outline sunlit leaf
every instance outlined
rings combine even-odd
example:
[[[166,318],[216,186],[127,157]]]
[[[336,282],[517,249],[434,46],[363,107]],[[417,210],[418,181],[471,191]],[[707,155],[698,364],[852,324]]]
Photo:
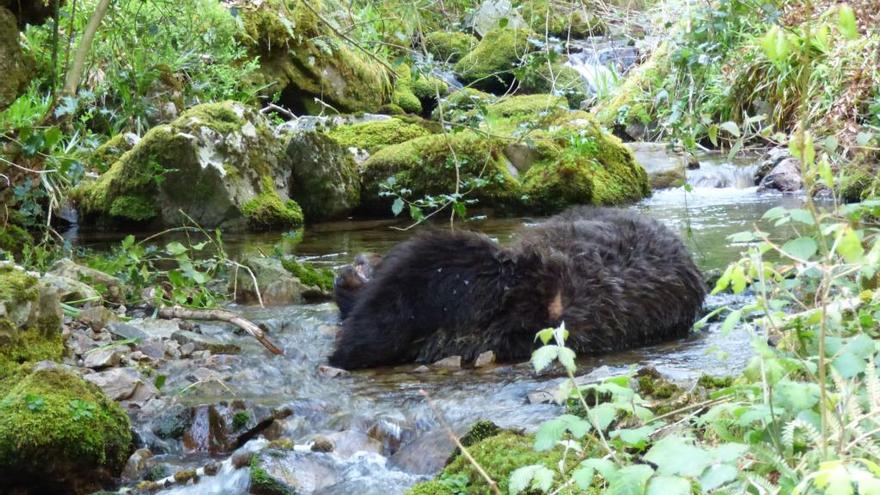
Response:
[[[858,29],[855,14],[851,7],[847,4],[843,4],[838,7],[838,27],[845,38],[849,40],[853,40],[859,37]]]
[[[808,260],[818,251],[818,246],[815,240],[810,237],[800,237],[785,243],[782,247],[783,252],[794,258],[802,260]]]
[[[664,476],[662,475],[651,478],[647,486],[647,495],[691,495],[691,490],[690,482],[683,478],[675,476]]]

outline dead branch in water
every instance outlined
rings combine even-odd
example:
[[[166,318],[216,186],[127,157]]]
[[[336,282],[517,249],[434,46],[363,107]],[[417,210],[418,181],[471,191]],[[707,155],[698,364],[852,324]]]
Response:
[[[215,321],[223,321],[234,325],[242,329],[258,340],[264,347],[274,354],[279,355],[283,355],[283,350],[270,340],[262,329],[252,322],[228,310],[216,309],[204,310],[184,308],[176,306],[174,307],[166,307],[158,309],[158,317],[166,319],[172,319],[177,318],[194,320]]]

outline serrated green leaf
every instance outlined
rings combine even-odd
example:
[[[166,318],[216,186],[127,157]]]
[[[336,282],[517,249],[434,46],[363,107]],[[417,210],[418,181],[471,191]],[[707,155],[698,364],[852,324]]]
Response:
[[[812,214],[808,211],[804,209],[793,209],[789,211],[791,219],[800,223],[811,226],[815,224]]]
[[[701,488],[704,492],[708,492],[722,486],[728,482],[735,480],[738,472],[735,467],[728,464],[716,464],[707,468],[700,478],[700,484]]]
[[[852,228],[846,227],[840,234],[840,238],[838,242],[837,251],[844,259],[848,263],[857,263],[861,262],[864,256],[864,249],[857,233]]]
[[[712,462],[707,452],[701,448],[694,446],[692,440],[680,437],[670,436],[662,439],[653,445],[645,455],[645,459],[657,466],[658,473],[666,475],[678,475],[690,477],[700,476],[701,472]]]
[[[558,357],[558,347],[554,345],[546,345],[533,352],[531,361],[536,371],[539,372],[543,370]]]
[[[400,198],[396,198],[392,205],[391,209],[394,216],[397,216],[402,212],[405,205],[404,201]]]
[[[173,241],[166,245],[166,252],[173,256],[177,256],[186,253],[187,251],[186,247],[181,244],[181,243],[177,241]]]
[[[572,372],[576,371],[575,358],[576,356],[574,351],[566,347],[558,347],[558,353],[557,358],[559,361],[568,371]]]
[[[689,481],[683,478],[675,476],[667,476],[662,475],[651,478],[647,486],[647,495],[691,495],[691,487]]]
[[[654,470],[650,466],[643,464],[637,464],[624,467],[616,472],[609,481],[609,486],[606,493],[609,495],[644,495],[649,478],[654,474]]]

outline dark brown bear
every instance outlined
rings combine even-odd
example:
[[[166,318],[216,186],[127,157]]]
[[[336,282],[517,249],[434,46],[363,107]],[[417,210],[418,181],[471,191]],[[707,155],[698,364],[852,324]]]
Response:
[[[686,336],[701,310],[706,289],[700,273],[680,238],[657,221],[626,210],[579,207],[525,230],[519,243],[505,249],[484,235],[463,231],[431,231],[395,246],[381,261],[371,263],[372,279],[352,290],[330,365],[348,369],[382,366],[415,361],[429,363],[447,356],[460,355],[467,361],[490,349],[500,361],[526,359],[536,347],[535,334],[541,329],[565,323],[570,335],[566,344],[580,355],[597,354]]]

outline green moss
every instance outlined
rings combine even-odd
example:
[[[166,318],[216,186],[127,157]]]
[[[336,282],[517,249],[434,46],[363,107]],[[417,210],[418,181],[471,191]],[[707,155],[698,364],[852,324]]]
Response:
[[[550,65],[538,58],[535,63],[529,64],[524,72],[519,78],[521,91],[535,93],[551,93],[565,97],[570,108],[578,108],[587,97],[586,88],[586,83],[581,75],[577,70],[559,63]]]
[[[269,0],[256,7],[242,9],[242,21],[244,29],[243,42],[253,55],[260,58],[261,64],[259,85],[269,85],[268,94],[280,92],[282,100],[289,108],[314,113],[330,109],[316,104],[314,99],[319,98],[340,112],[374,111],[391,100],[392,86],[389,74],[384,66],[351,49],[314,15],[323,10],[323,2],[309,0],[310,9],[304,6],[304,0]]]
[[[251,418],[251,414],[247,411],[237,411],[233,416],[232,421],[233,431],[237,431],[242,429],[247,425]]]
[[[402,108],[405,112],[412,113],[420,113],[422,110],[421,100],[413,93],[411,68],[407,65],[403,64],[395,68],[398,76],[395,82],[392,98],[392,103],[397,105]]]
[[[12,473],[25,479],[29,476],[42,476],[61,484],[73,478],[87,477],[102,470],[110,475],[118,474],[126,462],[131,446],[131,435],[128,417],[120,407],[109,399],[96,387],[84,381],[72,373],[59,369],[45,369],[32,373],[14,385],[0,402],[0,471]]]
[[[644,395],[659,399],[665,399],[670,398],[681,393],[681,388],[665,379],[644,375],[637,378],[640,393]]]
[[[637,200],[651,194],[646,171],[636,163],[632,154],[619,139],[605,131],[585,112],[572,112],[563,118],[556,117],[553,132],[535,132],[533,138],[539,159],[526,173],[522,179],[523,189],[527,196],[527,205],[548,213],[556,211],[570,204],[616,205]]]
[[[725,388],[732,386],[734,381],[733,376],[713,376],[703,374],[698,380],[697,384],[700,386],[711,390]]]
[[[133,147],[132,140],[127,137],[123,132],[115,135],[98,147],[90,156],[90,164],[96,169],[100,171],[105,171],[127,151]]]
[[[545,128],[556,123],[560,118],[569,116],[567,102],[564,97],[545,94],[536,94],[505,97],[500,99],[486,107],[486,127],[492,134],[507,135],[515,135],[517,130],[538,129]]]
[[[528,40],[530,34],[529,30],[515,29],[495,29],[486,34],[473,50],[456,63],[454,67],[455,72],[463,82],[479,89],[492,90],[504,90],[514,79],[513,70],[524,56],[531,50]]]
[[[113,199],[109,212],[110,216],[125,218],[137,221],[146,221],[158,215],[158,210],[153,201],[140,196],[128,195],[123,195]]]
[[[461,436],[460,441],[464,447],[468,447],[492,436],[500,434],[503,430],[490,420],[477,420],[465,434]],[[461,453],[460,449],[456,448],[447,460],[447,465],[454,461]]]
[[[20,251],[22,247],[32,243],[33,239],[27,231],[21,227],[12,223],[8,223],[0,229],[0,251],[4,251],[14,253]]]
[[[302,209],[294,200],[283,201],[275,189],[270,177],[265,177],[262,186],[262,192],[242,205],[241,211],[255,228],[286,228],[301,225],[304,220]]]
[[[437,107],[433,111],[431,117],[435,120],[442,120],[453,124],[476,123],[481,118],[487,106],[496,101],[497,98],[493,95],[471,88],[463,88],[454,92],[444,99],[440,101]]]
[[[469,452],[477,462],[497,484],[502,493],[508,493],[508,482],[511,473],[519,467],[536,464],[541,464],[554,471],[559,469],[558,465],[563,456],[560,448],[544,452],[536,452],[533,447],[535,439],[530,435],[521,435],[511,432],[503,432],[475,444],[468,448]],[[476,469],[464,456],[460,456],[441,472],[441,478],[465,474],[469,478],[468,493],[474,495],[489,494],[493,493]],[[577,463],[575,459],[570,459],[566,461],[565,469],[570,469]]]
[[[403,115],[407,113],[398,105],[392,103],[388,103],[381,106],[377,111],[377,113],[387,115]]]
[[[424,108],[426,102],[436,101],[441,98],[447,95],[449,88],[445,81],[435,77],[421,75],[412,81],[411,86],[413,94],[421,100]]]
[[[43,360],[59,360],[63,353],[63,345],[61,335],[61,320],[59,310],[46,312],[47,308],[43,308],[37,278],[9,264],[0,264],[0,304],[4,309],[0,314],[0,390],[5,380],[22,369],[22,365]]]
[[[524,0],[521,6],[521,13],[527,24],[537,33],[542,33],[546,31],[549,35],[565,39],[570,38],[583,38],[591,36],[600,36],[606,33],[607,27],[603,20],[595,14],[586,10],[585,4],[575,3],[557,2],[549,0]]]
[[[325,268],[316,268],[310,265],[300,263],[293,259],[282,259],[282,266],[300,280],[304,285],[317,287],[326,292],[332,291],[335,276],[332,270]]]
[[[384,147],[399,143],[430,134],[423,126],[406,122],[399,119],[388,119],[338,126],[331,129],[327,134],[345,148],[355,147],[372,153]]]
[[[463,191],[471,191],[468,197],[478,199],[484,205],[500,207],[511,204],[518,196],[519,184],[508,169],[508,163],[502,154],[504,142],[469,131],[459,133],[424,136],[381,149],[370,157],[363,165],[363,184],[362,205],[365,209],[378,213],[388,213],[389,200],[379,197],[380,185],[391,178],[395,190],[405,189],[409,191],[412,198],[449,193],[456,190],[456,163],[458,164]]]
[[[256,495],[295,495],[295,491],[285,484],[272,477],[268,473],[261,465],[258,456],[254,456],[251,461],[249,475],[250,473],[250,486],[249,493]]]
[[[458,61],[475,47],[478,42],[477,38],[467,33],[447,31],[437,31],[426,34],[425,38],[425,48],[436,60],[444,62],[454,63]]]
[[[669,69],[670,55],[667,44],[663,43],[651,54],[650,58],[639,66],[631,70],[624,81],[611,98],[600,102],[591,110],[596,117],[600,124],[609,128],[617,126],[623,127],[632,122],[640,122],[645,125],[652,120],[646,105],[650,100],[650,90],[656,82],[662,80]]]
[[[352,155],[346,147],[330,136],[317,132],[292,135],[286,145],[286,158],[292,172],[291,195],[301,206],[306,217],[310,221],[339,218],[346,215],[357,206],[360,200],[360,183],[357,165]],[[357,139],[353,134],[340,130],[338,135],[351,139]]]
[[[455,495],[454,491],[438,480],[432,480],[417,484],[408,490],[405,495]]]

